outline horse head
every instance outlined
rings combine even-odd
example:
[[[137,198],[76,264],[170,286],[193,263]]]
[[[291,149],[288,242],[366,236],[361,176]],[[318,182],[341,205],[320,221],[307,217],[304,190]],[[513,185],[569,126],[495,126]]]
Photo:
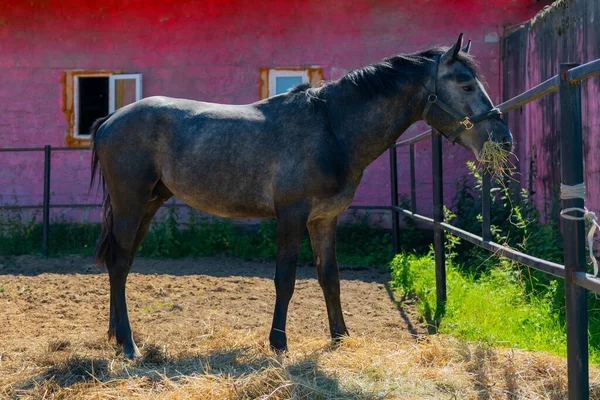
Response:
[[[458,143],[467,149],[472,151],[480,161],[485,161],[482,152],[487,141],[505,152],[510,152],[512,148],[512,135],[507,125],[500,117],[500,111],[495,108],[481,81],[477,71],[477,65],[469,54],[471,44],[470,40],[462,49],[462,40],[463,34],[461,32],[456,43],[442,54],[434,57],[428,84],[425,104],[422,118],[452,142]]]

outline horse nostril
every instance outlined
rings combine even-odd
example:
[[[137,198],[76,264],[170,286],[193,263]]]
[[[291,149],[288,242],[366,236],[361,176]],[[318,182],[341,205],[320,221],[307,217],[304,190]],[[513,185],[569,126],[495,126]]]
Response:
[[[502,145],[506,151],[511,151],[512,149],[512,140],[510,136],[504,136],[501,141]]]

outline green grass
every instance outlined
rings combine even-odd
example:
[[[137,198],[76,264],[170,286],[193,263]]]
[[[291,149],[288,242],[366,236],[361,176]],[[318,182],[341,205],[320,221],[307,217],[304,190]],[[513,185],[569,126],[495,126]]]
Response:
[[[175,258],[208,256],[224,254],[245,259],[274,259],[276,255],[276,220],[264,220],[255,225],[237,225],[231,220],[207,217],[191,209],[186,211],[170,208],[156,218],[149,232],[138,251],[138,256],[158,258]],[[337,244],[338,261],[343,264],[360,265],[386,265],[393,257],[392,236],[390,230],[381,228],[382,220],[374,220],[373,215],[365,213],[351,213],[345,222],[338,227]],[[20,212],[0,211],[0,256],[10,256],[30,254],[41,255],[42,230],[35,217],[23,217]],[[92,256],[100,231],[100,224],[73,223],[60,216],[52,221],[50,227],[49,253],[50,257],[69,255]],[[426,252],[429,242],[423,239],[423,234],[411,225],[401,231],[401,240],[403,248]],[[312,262],[313,254],[307,234],[302,242],[299,257],[300,262]]]
[[[434,260],[431,255],[421,256],[402,254],[395,257],[390,264],[394,287],[405,297],[416,296],[418,312],[428,321],[436,326],[438,332],[448,334],[468,340],[482,341],[495,346],[510,347],[526,350],[544,351],[566,357],[566,342],[564,322],[560,316],[553,310],[551,293],[542,298],[528,294],[520,277],[520,270],[512,268],[497,268],[489,270],[476,277],[449,263],[447,267],[447,294],[448,300],[444,317],[436,316],[436,305]],[[590,362],[600,363],[600,349],[591,342],[590,351]]]

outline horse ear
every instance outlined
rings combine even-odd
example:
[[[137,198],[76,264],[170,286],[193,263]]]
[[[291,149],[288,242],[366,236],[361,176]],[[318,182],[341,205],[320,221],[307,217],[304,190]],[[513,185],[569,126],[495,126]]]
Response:
[[[471,45],[471,40],[468,40],[468,42],[462,50],[464,52],[468,54],[469,54],[470,49]]]
[[[441,56],[440,61],[440,63],[445,62],[449,62],[455,60],[462,46],[463,40],[463,33],[460,33],[457,42]]]

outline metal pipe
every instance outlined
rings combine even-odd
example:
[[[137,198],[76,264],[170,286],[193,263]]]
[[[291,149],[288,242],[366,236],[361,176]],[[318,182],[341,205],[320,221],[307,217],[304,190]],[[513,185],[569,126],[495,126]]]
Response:
[[[91,148],[87,147],[53,147],[53,151],[84,151],[89,152]]]
[[[557,74],[549,79],[530,89],[496,106],[503,113],[507,112],[522,106],[532,101],[544,96],[557,90],[559,80]]]
[[[392,146],[389,150],[390,160],[390,179],[391,201],[392,207],[398,207],[398,199],[397,160],[397,156],[396,147]],[[391,218],[392,216],[393,245],[394,253],[397,254],[400,252],[399,223],[399,217],[398,212],[394,209],[392,209]]]
[[[49,209],[57,208],[97,208],[102,207],[102,204],[50,204]],[[0,209],[9,210],[34,209],[43,209],[45,205],[0,205]],[[391,210],[391,207],[388,205],[376,206],[370,206],[352,205],[347,208],[350,209],[378,210]],[[191,207],[186,204],[180,203],[175,203],[173,204],[170,203],[160,206],[166,208],[180,208]]]
[[[391,207],[386,205],[387,206],[364,206],[356,205],[352,205],[347,208],[349,209],[355,209],[374,210],[391,210]],[[188,205],[184,205],[182,206],[186,206]]]
[[[411,210],[413,214],[417,212],[416,199],[416,189],[415,166],[415,154],[414,143],[410,143],[410,176],[411,198]]]
[[[483,238],[455,227],[446,223],[439,223],[438,225],[443,229],[459,237],[488,250],[499,256],[505,257],[519,263],[558,277],[564,277],[564,268],[562,265],[528,255],[490,241],[489,242],[483,241]]]
[[[519,263],[533,268],[560,278],[564,278],[564,266],[559,264],[528,255],[490,241],[487,242],[481,237],[443,222],[437,223],[431,218],[418,214],[414,214],[408,210],[397,208],[398,211],[403,213],[407,216],[425,223],[434,227],[436,226],[476,245],[490,251],[499,256],[505,257]],[[584,281],[587,286],[599,287],[598,292],[600,294],[600,279],[596,278],[595,281],[590,281],[589,277],[578,279]]]
[[[433,219],[420,214],[417,214],[405,209],[398,207],[394,208],[399,212],[403,213],[407,216],[422,222],[424,222],[433,227],[435,224]]]
[[[573,274],[573,282],[580,286],[589,290],[596,293],[600,293],[600,278],[582,271],[575,271]]]
[[[485,170],[482,176],[482,237],[484,241],[491,241],[491,189],[490,181],[491,179],[489,171]]]
[[[48,257],[49,245],[49,221],[50,199],[50,179],[51,157],[51,146],[47,144],[44,148],[44,181],[43,204],[43,214],[42,237],[42,254],[44,257]]]
[[[0,205],[0,210],[15,210],[34,209],[43,209],[43,205]]]
[[[408,144],[412,144],[420,141],[423,140],[428,137],[432,134],[432,129],[430,129],[409,139],[404,140],[396,143],[391,146],[398,147]]]
[[[45,148],[41,147],[43,148],[0,148],[0,152],[41,152],[45,150]]]
[[[434,220],[437,224],[443,221],[443,174],[442,169],[443,165],[442,158],[442,146],[441,135],[436,132],[432,136],[432,161],[433,183],[433,212]],[[445,306],[447,300],[446,285],[445,253],[444,244],[444,231],[436,224],[434,227],[434,244],[436,272],[436,300],[437,302],[436,315],[438,317],[444,314]]]
[[[571,83],[575,83],[582,80],[596,75],[600,75],[600,58],[595,60],[568,70],[566,74],[566,79]]]
[[[583,220],[562,219],[562,225],[564,248],[567,347],[568,385],[568,395],[570,400],[589,399],[588,354],[588,328],[586,290],[573,282],[573,274],[577,272],[585,272],[586,261],[585,254],[585,228]],[[577,66],[577,64],[565,63],[560,65],[559,73],[560,79],[559,95],[560,105],[560,154],[561,180],[562,184],[571,186],[584,183],[583,164],[581,103],[581,88],[579,83],[570,83],[567,77],[568,70]],[[580,198],[562,199],[561,209],[574,207],[579,208],[584,208],[584,199]]]

